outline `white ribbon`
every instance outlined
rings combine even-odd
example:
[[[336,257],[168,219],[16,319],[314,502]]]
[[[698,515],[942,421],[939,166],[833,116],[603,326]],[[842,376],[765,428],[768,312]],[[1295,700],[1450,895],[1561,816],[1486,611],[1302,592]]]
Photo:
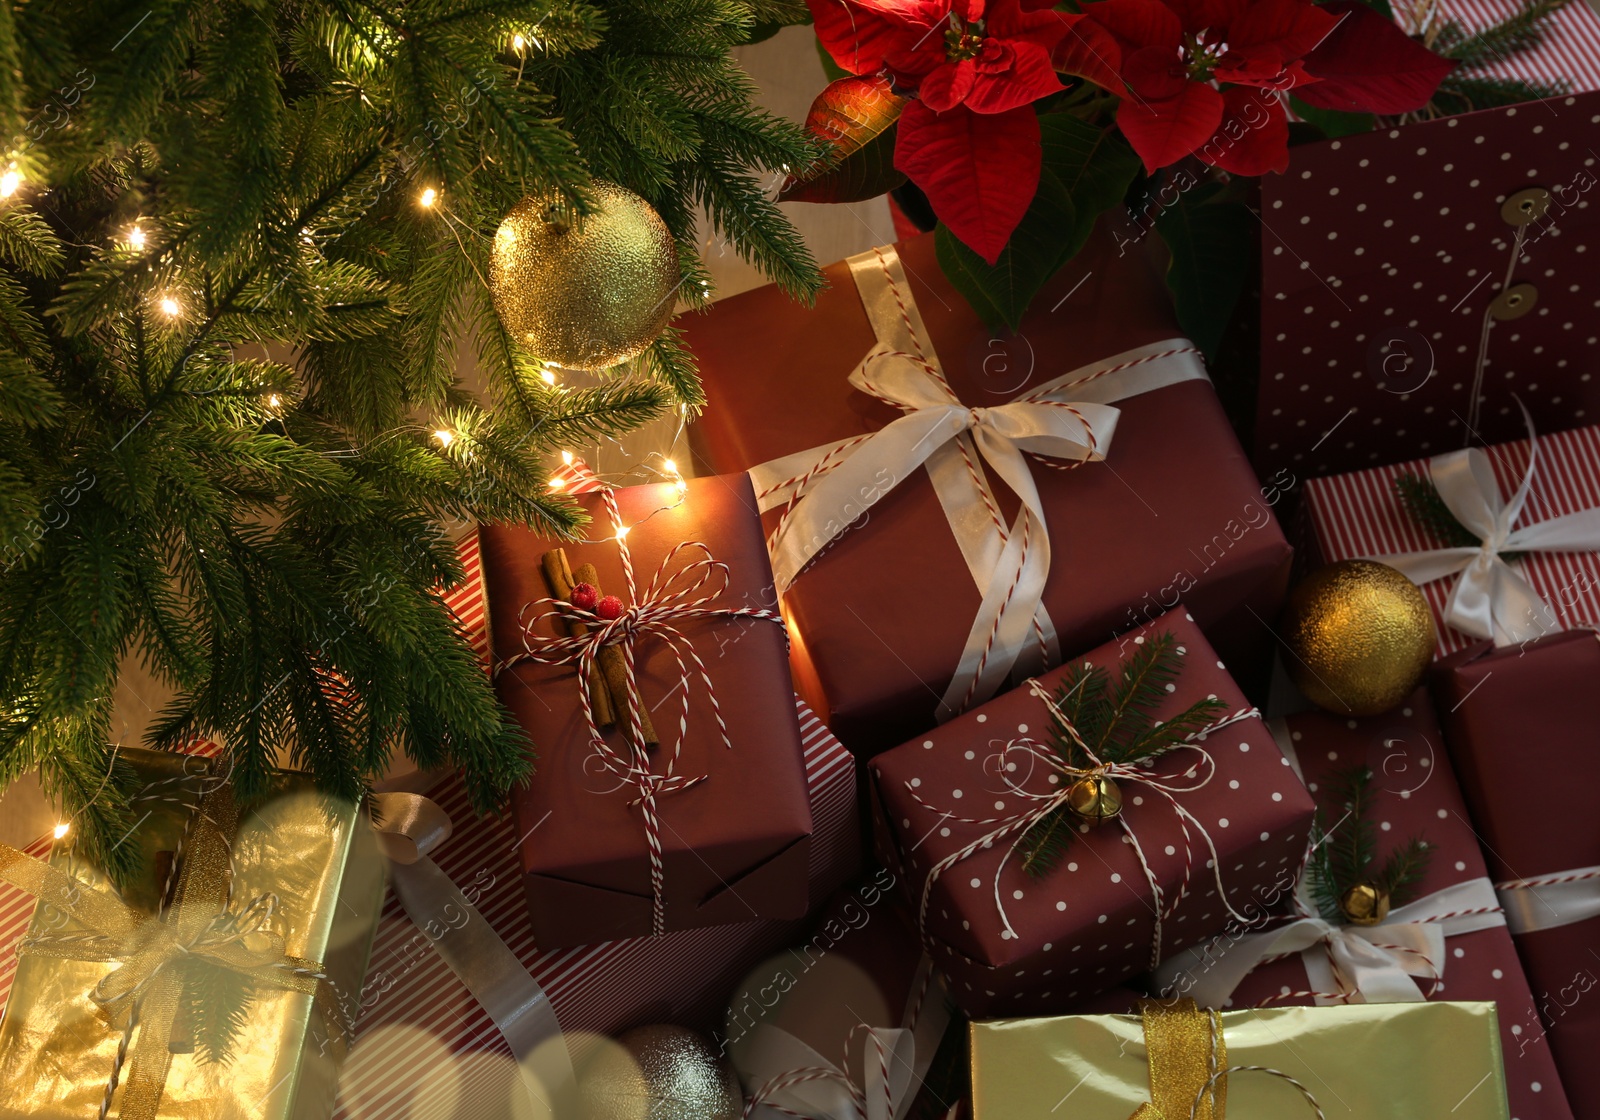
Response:
[[[765,1022],[753,1028],[748,1047],[741,1047],[733,1063],[750,1098],[744,1113],[747,1120],[776,1120],[780,1115],[799,1116],[811,1120],[900,1120],[905,1116],[940,1044],[949,1016],[944,987],[926,955],[920,963],[902,1020],[906,1025],[895,1029],[861,1025],[846,1038],[845,1068],[858,1031],[861,1036],[861,1083],[789,1032]]]
[[[878,341],[849,376],[852,386],[906,413],[880,430],[761,464],[750,471],[763,512],[786,502],[790,507],[769,542],[777,590],[784,593],[814,557],[889,492],[921,468],[926,469],[983,600],[937,713],[941,721],[994,694],[1009,674],[1038,672],[1061,659],[1054,629],[1041,601],[1050,566],[1050,543],[1042,504],[1024,453],[1060,459],[1074,465],[1105,458],[1120,412],[1108,403],[1206,375],[1194,347],[1182,338],[1158,342],[1067,373],[998,406],[972,408],[960,401],[944,377],[894,250],[885,246],[849,259],[852,273]],[[1021,508],[1008,530],[976,455],[1021,499]]]
[[[1505,909],[1507,922],[1513,934],[1519,934],[1560,927],[1600,916],[1600,866],[1593,866],[1537,878],[1513,880],[1496,884],[1501,904]]]
[[[1414,978],[1442,980],[1446,963],[1445,939],[1506,923],[1491,881],[1481,877],[1456,884],[1394,910],[1377,926],[1336,925],[1316,916],[1305,916],[1279,929],[1231,937],[1226,934],[1215,943],[1188,949],[1166,960],[1154,974],[1155,989],[1193,997],[1202,1006],[1221,1007],[1249,972],[1264,962],[1299,951],[1318,1005],[1346,1002],[1384,1003],[1425,1001],[1426,996]]]
[[[1460,573],[1447,601],[1445,623],[1476,638],[1492,638],[1498,647],[1534,639],[1554,629],[1554,612],[1515,568],[1501,557],[1503,552],[1554,551],[1587,551],[1600,549],[1600,506],[1516,528],[1537,473],[1538,442],[1529,418],[1530,451],[1527,470],[1509,503],[1503,500],[1487,454],[1476,448],[1439,455],[1429,462],[1432,481],[1444,503],[1460,523],[1482,541],[1478,547],[1459,547],[1367,557],[1393,566],[1419,585]]]

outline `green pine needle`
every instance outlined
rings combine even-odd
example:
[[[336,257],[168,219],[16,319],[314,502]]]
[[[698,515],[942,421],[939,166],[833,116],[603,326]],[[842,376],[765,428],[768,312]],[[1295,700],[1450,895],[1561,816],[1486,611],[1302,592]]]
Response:
[[[1389,894],[1391,906],[1403,905],[1413,897],[1413,887],[1425,877],[1434,847],[1419,837],[1411,838],[1392,850],[1381,865],[1375,866],[1378,859],[1378,830],[1370,818],[1373,772],[1365,766],[1359,766],[1335,772],[1322,782],[1313,831],[1314,850],[1307,870],[1309,890],[1323,919],[1336,923],[1346,922],[1340,906],[1345,893],[1353,887],[1365,883]]]
[[[1393,480],[1394,491],[1402,507],[1415,523],[1444,547],[1478,547],[1481,543],[1477,536],[1460,523],[1443,499],[1432,481],[1419,475],[1401,474]],[[1521,556],[1520,552],[1505,552],[1502,556],[1509,560]]]

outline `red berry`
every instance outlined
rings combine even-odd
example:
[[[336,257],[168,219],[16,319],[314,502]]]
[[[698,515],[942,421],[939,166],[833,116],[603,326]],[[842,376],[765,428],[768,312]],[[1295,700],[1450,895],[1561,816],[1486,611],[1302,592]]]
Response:
[[[585,582],[574,585],[570,597],[571,605],[583,610],[594,611],[599,600],[598,589],[592,584]]]
[[[622,600],[614,595],[605,595],[598,603],[594,612],[602,619],[610,621],[618,618],[623,613],[624,607]]]

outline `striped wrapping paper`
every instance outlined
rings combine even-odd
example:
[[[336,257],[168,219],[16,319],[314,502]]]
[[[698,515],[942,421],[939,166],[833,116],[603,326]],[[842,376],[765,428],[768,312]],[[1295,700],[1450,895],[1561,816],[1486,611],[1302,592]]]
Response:
[[[1438,548],[1441,544],[1419,528],[1399,503],[1392,481],[1401,474],[1428,476],[1428,458],[1410,462],[1307,481],[1305,502],[1317,548],[1325,561]],[[1539,436],[1539,470],[1518,525],[1525,525],[1600,505],[1600,425]],[[1515,563],[1528,583],[1543,597],[1553,613],[1557,630],[1600,620],[1600,557],[1592,552],[1543,552],[1528,554]],[[1525,440],[1486,447],[1502,495],[1509,498],[1519,485],[1528,465],[1530,443]],[[1437,655],[1442,656],[1472,644],[1477,639],[1442,624],[1444,608],[1456,576],[1424,584],[1422,591],[1433,610],[1439,636]]]
[[[1585,0],[1572,0],[1552,17],[1544,41],[1539,47],[1507,56],[1482,70],[1486,76],[1548,83],[1563,79],[1570,83],[1570,93],[1600,90],[1600,18]],[[1472,33],[1514,13],[1519,8],[1514,0],[1441,0],[1433,17],[1434,21],[1456,20]]]

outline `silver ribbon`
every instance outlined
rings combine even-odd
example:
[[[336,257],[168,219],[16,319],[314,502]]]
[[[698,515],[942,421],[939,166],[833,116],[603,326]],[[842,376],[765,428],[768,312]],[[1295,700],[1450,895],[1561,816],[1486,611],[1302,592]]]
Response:
[[[390,861],[394,891],[409,919],[428,936],[436,950],[494,1022],[516,1059],[521,1081],[534,1106],[533,1117],[566,1118],[576,1109],[576,1078],[561,1027],[547,994],[493,929],[429,855],[452,835],[450,817],[432,800],[413,793],[379,793],[372,797],[374,825],[379,845]]]
[[[846,1069],[832,1063],[794,1035],[768,1023],[757,1024],[735,1067],[750,1098],[744,1115],[751,1120],[771,1120],[784,1115],[812,1120],[901,1120],[910,1108],[950,1020],[943,985],[928,956],[922,958],[898,1029],[863,1026],[861,1049],[862,1084],[854,1083]],[[853,1030],[846,1042],[846,1063],[850,1046],[857,1034]]]
[[[1600,866],[1593,866],[1537,878],[1507,881],[1496,885],[1511,933],[1518,934],[1565,926],[1600,916]]]
[[[1025,453],[1079,463],[1103,460],[1112,442],[1119,411],[1109,403],[1178,383],[1207,378],[1194,346],[1181,338],[1155,343],[1067,373],[998,406],[972,408],[960,401],[947,383],[894,249],[886,246],[849,259],[852,274],[878,341],[848,377],[854,387],[903,410],[904,415],[870,435],[840,441],[757,465],[750,472],[763,512],[786,503],[791,507],[769,542],[777,590],[783,594],[816,555],[918,468],[926,469],[982,600],[952,679],[937,709],[941,721],[993,695],[1010,675],[1037,673],[1061,660],[1055,630],[1041,602],[1052,551],[1043,508]],[[1006,528],[978,457],[1022,500],[1010,529]]]
[[[1537,551],[1588,551],[1600,549],[1600,507],[1517,527],[1536,477],[1539,449],[1530,417],[1528,424],[1530,451],[1527,470],[1509,503],[1503,500],[1487,454],[1476,448],[1448,453],[1430,460],[1430,474],[1441,499],[1460,523],[1480,539],[1479,547],[1459,547],[1366,557],[1395,567],[1419,585],[1460,573],[1448,599],[1444,619],[1451,627],[1478,638],[1492,638],[1498,647],[1535,639],[1556,628],[1554,611],[1501,553]]]

